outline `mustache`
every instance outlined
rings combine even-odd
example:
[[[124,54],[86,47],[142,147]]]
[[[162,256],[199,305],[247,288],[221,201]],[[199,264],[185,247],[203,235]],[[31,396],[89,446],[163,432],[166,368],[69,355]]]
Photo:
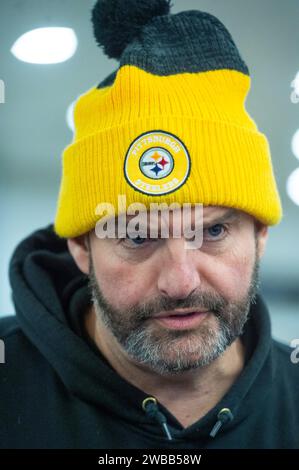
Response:
[[[190,309],[199,310],[203,309],[211,311],[218,317],[228,304],[228,301],[223,297],[218,294],[206,293],[194,293],[183,299],[170,299],[162,297],[149,302],[145,302],[130,309],[130,314],[135,316],[136,320],[142,321],[152,317],[160,312],[179,309]]]

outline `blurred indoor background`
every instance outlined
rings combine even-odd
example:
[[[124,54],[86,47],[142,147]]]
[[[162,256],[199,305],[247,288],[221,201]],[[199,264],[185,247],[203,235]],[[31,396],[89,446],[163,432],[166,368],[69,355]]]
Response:
[[[91,29],[90,12],[94,0],[0,0],[0,89],[0,202],[1,208],[0,281],[0,315],[14,314],[8,277],[8,263],[14,249],[19,242],[33,231],[54,221],[61,171],[61,154],[64,148],[72,140],[72,132],[66,120],[67,111],[78,96],[102,80],[117,67],[117,62],[108,59],[96,45]],[[261,266],[262,291],[270,309],[273,322],[273,335],[287,343],[299,335],[299,131],[299,77],[299,28],[299,0],[282,1],[278,0],[252,0],[248,2],[236,0],[173,0],[173,12],[194,9],[199,9],[214,14],[224,23],[231,33],[249,67],[252,79],[252,86],[246,107],[260,128],[268,137],[284,210],[283,220],[279,226],[271,228],[267,250]],[[18,38],[26,32],[43,27],[62,27],[71,28],[75,34],[67,39],[71,41],[76,37],[79,44],[71,43],[74,53],[67,61],[51,64],[37,64],[18,60],[11,50]],[[60,43],[60,55],[64,44],[63,39]]]

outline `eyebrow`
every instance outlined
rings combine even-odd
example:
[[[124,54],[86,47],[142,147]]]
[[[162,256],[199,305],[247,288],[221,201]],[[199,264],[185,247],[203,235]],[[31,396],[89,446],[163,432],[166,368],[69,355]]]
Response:
[[[238,212],[233,208],[226,210],[226,212],[222,215],[217,217],[217,215],[214,219],[208,220],[204,220],[203,223],[203,227],[207,226],[224,223],[225,222],[235,222],[240,221],[240,213]]]
[[[217,224],[221,224],[227,222],[239,222],[241,217],[240,218],[240,213],[235,210],[234,208],[230,208],[222,215],[207,220],[203,220],[202,223],[202,228],[205,229]],[[145,226],[144,228],[142,224],[139,228],[140,231],[144,230],[144,232],[148,232],[149,227]],[[127,227],[129,220],[131,220],[131,218],[125,222]],[[118,221],[116,218],[116,228],[118,225]],[[132,216],[133,219],[135,217],[133,216]]]

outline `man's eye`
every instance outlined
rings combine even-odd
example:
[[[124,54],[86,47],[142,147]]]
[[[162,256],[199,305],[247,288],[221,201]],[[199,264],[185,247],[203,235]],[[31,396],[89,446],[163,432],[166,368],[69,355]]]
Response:
[[[141,245],[145,243],[148,239],[147,238],[143,238],[138,235],[137,237],[130,237],[128,234],[127,236],[127,240],[131,241],[133,244],[137,245]]]
[[[203,237],[209,240],[216,240],[224,238],[224,235],[225,237],[227,231],[226,227],[222,224],[216,224],[204,230],[204,235],[205,233],[207,235]]]
[[[146,249],[152,247],[154,247],[155,243],[153,242],[157,242],[161,239],[158,237],[151,237],[149,233],[146,231],[142,232],[137,235],[137,234],[133,232],[127,231],[124,237],[119,238],[119,242],[124,248],[129,249],[136,249],[140,248],[140,251],[142,248]]]
[[[146,237],[141,237],[140,235],[134,236],[135,235],[130,236],[128,233],[126,236],[127,237],[123,239],[122,242],[127,248],[137,248],[143,246],[145,247],[149,245],[152,242],[157,240],[155,239],[154,239]]]

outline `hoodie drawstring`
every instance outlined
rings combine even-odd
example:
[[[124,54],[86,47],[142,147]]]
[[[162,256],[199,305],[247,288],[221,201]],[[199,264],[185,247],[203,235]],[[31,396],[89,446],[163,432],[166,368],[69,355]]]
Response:
[[[142,407],[146,414],[151,418],[158,422],[162,426],[165,433],[169,441],[173,439],[171,435],[167,424],[167,420],[164,414],[160,411],[158,406],[157,401],[154,397],[148,397],[142,401]],[[228,408],[224,408],[220,410],[217,416],[217,421],[213,427],[209,435],[214,438],[219,431],[222,426],[227,423],[233,421],[234,417],[230,409]]]
[[[228,408],[224,408],[222,409],[221,409],[217,416],[218,421],[215,424],[210,433],[210,437],[215,437],[218,432],[223,424],[225,424],[228,422],[232,421],[234,418],[234,417],[230,409]]]
[[[146,414],[150,417],[157,421],[162,427],[168,439],[168,440],[172,440],[172,436],[171,435],[167,424],[167,420],[165,416],[162,412],[160,412],[157,404],[157,400],[153,397],[149,397],[145,399],[144,399],[142,403],[142,407]]]

